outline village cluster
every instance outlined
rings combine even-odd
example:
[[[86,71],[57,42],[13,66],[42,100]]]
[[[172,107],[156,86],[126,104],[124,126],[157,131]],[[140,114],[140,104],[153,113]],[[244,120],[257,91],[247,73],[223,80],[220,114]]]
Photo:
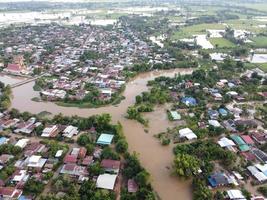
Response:
[[[71,125],[51,124],[45,125],[42,121],[38,121],[34,116],[25,121],[21,118],[13,118],[9,112],[1,113],[0,124],[1,129],[0,146],[1,155],[0,160],[1,177],[0,182],[0,196],[4,199],[34,199],[39,192],[29,189],[35,184],[41,184],[45,191],[51,191],[49,182],[52,177],[57,179],[63,175],[67,175],[74,182],[80,184],[89,179],[89,167],[95,164],[95,162],[100,163],[99,169],[104,171],[97,176],[92,176],[97,188],[113,191],[118,195],[122,183],[120,179],[122,175],[121,170],[122,164],[120,160],[116,159],[104,158],[100,155],[105,148],[114,147],[113,138],[115,134],[107,133],[98,134],[94,127],[86,131],[81,131],[76,127]],[[91,137],[94,135],[96,140],[93,146],[92,152],[88,152],[86,147],[78,145],[79,141],[79,137]],[[137,183],[132,179],[128,179],[128,193],[135,193],[138,189]],[[69,140],[73,140],[73,142],[66,142]]]
[[[199,200],[265,200],[267,196],[267,65],[267,10],[237,3],[233,5],[226,0],[196,3],[186,0],[182,3],[163,1],[136,2],[128,1],[76,4],[68,16],[62,11],[73,4],[47,3],[48,10],[39,5],[22,3],[26,11],[14,15],[23,17],[15,20],[12,11],[22,7],[7,4],[0,18],[10,19],[14,18],[14,24],[0,20],[0,52],[0,199],[39,200],[92,200],[147,200],[180,198],[175,195],[181,193],[181,198]],[[67,6],[60,12],[49,6]],[[127,92],[128,96],[122,97],[125,88],[135,88]],[[128,153],[128,141],[132,150],[141,155]],[[153,155],[157,160],[157,165],[151,166]],[[132,124],[127,120],[137,120],[140,124]],[[96,21],[103,21],[105,25],[97,25]],[[122,130],[126,125],[128,130],[125,135]],[[174,180],[170,174],[182,178]],[[144,167],[138,162],[139,155]],[[118,104],[125,98],[124,104]],[[98,110],[96,108],[109,105]],[[22,98],[25,102],[19,103]]]
[[[61,100],[65,99],[70,102],[75,101],[89,101],[101,102],[111,100],[112,96],[118,93],[122,90],[127,78],[123,70],[143,61],[156,62],[162,60],[162,55],[152,52],[153,45],[143,40],[136,31],[131,29],[126,23],[119,22],[109,28],[86,25],[67,27],[56,25],[29,26],[15,29],[11,31],[9,35],[2,36],[3,41],[4,55],[7,63],[2,63],[2,68],[4,72],[11,74],[29,76],[36,76],[36,83],[34,89],[40,92],[42,99],[49,100]],[[170,60],[165,61],[170,63]]]
[[[216,78],[216,73],[213,73],[214,79],[210,82],[206,82],[211,74],[205,75],[207,79],[201,80],[201,74],[185,77],[183,81],[178,78],[171,81],[166,78],[156,79],[154,84],[158,84],[170,90],[170,94],[174,102],[179,102],[174,104],[172,109],[168,111],[169,119],[180,124],[172,130],[159,134],[159,138],[164,141],[167,138],[180,146],[193,144],[207,139],[207,134],[213,138],[211,142],[224,150],[233,154],[237,157],[234,167],[223,167],[215,161],[215,165],[214,169],[209,176],[205,178],[208,185],[213,191],[218,190],[225,190],[225,196],[229,199],[247,199],[239,188],[244,188],[253,194],[251,199],[265,199],[264,197],[254,194],[254,188],[259,188],[265,185],[267,180],[267,161],[266,144],[267,140],[266,121],[266,112],[264,109],[266,105],[266,94],[265,87],[267,74],[258,68],[248,70],[244,70],[239,76],[234,76],[229,79],[220,79],[221,77]],[[212,71],[219,70],[221,74],[225,73],[226,69],[218,69],[216,65]],[[253,81],[255,89],[251,91],[246,90]],[[202,170],[199,170],[200,175]]]

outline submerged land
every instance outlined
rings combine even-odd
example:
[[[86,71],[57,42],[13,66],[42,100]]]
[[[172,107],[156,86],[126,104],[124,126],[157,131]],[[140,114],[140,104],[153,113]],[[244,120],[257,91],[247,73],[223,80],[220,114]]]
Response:
[[[154,199],[171,200],[175,199],[192,200],[250,199],[258,200],[267,198],[267,142],[266,120],[267,74],[267,4],[263,1],[170,1],[125,1],[35,2],[24,2],[0,3],[0,169],[0,199],[49,199],[53,200],[68,199],[150,200]]]

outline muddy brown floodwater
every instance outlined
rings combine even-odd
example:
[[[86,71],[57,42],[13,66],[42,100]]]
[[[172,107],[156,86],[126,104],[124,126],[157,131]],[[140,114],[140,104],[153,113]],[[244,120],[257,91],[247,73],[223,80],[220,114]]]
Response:
[[[127,83],[125,91],[123,95],[126,97],[119,105],[115,106],[111,105],[99,108],[85,108],[61,107],[51,102],[35,102],[30,100],[34,97],[38,97],[40,95],[32,89],[34,83],[32,82],[13,89],[13,94],[12,107],[22,111],[27,111],[36,114],[40,112],[45,111],[55,114],[61,113],[68,116],[75,115],[83,117],[87,117],[91,115],[98,114],[107,113],[111,114],[113,122],[115,123],[119,121],[123,126],[125,136],[129,144],[129,149],[132,153],[134,151],[138,153],[141,163],[151,175],[152,186],[162,200],[192,200],[192,193],[190,185],[190,181],[184,181],[180,180],[176,177],[171,176],[171,167],[173,159],[172,145],[163,147],[153,135],[165,130],[169,127],[175,126],[174,124],[168,121],[164,107],[159,107],[152,113],[146,115],[146,117],[150,119],[150,125],[148,129],[148,133],[145,132],[143,126],[135,121],[126,119],[125,116],[127,109],[127,107],[135,103],[135,96],[144,91],[148,91],[147,84],[148,81],[160,76],[164,76],[173,77],[176,73],[187,74],[192,73],[192,69],[175,69],[173,70],[169,70],[149,72],[141,74]],[[6,80],[7,78],[0,77],[0,81],[12,83],[15,81]]]

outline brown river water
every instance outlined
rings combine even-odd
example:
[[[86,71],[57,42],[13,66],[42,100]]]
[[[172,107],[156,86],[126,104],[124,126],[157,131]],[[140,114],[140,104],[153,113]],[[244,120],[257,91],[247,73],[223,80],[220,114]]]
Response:
[[[167,76],[172,77],[178,73],[184,74],[188,73],[192,73],[192,69],[175,69],[173,70],[169,70],[149,72],[141,74],[127,83],[125,91],[123,95],[126,97],[119,105],[115,106],[111,105],[99,108],[87,108],[61,107],[51,102],[37,102],[31,101],[32,98],[39,96],[38,92],[33,91],[33,82],[28,83],[19,87],[13,88],[13,94],[12,107],[22,111],[27,111],[36,114],[40,112],[45,111],[55,114],[61,113],[65,115],[77,115],[83,117],[87,117],[91,115],[98,114],[107,113],[111,114],[114,123],[119,122],[123,125],[124,133],[129,144],[129,150],[132,152],[137,152],[142,164],[151,175],[152,186],[162,200],[192,200],[192,193],[190,185],[190,181],[179,180],[178,178],[171,175],[171,167],[173,159],[172,145],[163,147],[153,135],[165,130],[169,127],[175,126],[174,122],[169,122],[164,107],[157,107],[153,113],[146,114],[146,117],[150,120],[149,124],[148,133],[145,132],[143,126],[135,121],[126,119],[125,116],[128,106],[129,106],[135,103],[135,96],[144,91],[148,91],[147,85],[147,81],[152,80],[157,77],[162,76]],[[5,76],[0,76],[0,81],[11,84],[19,80]]]

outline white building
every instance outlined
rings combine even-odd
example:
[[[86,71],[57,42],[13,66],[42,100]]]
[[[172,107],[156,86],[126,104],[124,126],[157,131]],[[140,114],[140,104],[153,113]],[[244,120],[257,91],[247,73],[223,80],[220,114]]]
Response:
[[[225,137],[221,138],[218,142],[218,143],[222,148],[227,147],[235,146],[235,143],[231,140]]]
[[[63,136],[69,138],[71,138],[75,135],[77,135],[79,131],[78,132],[78,128],[70,125],[71,126],[67,126],[63,132]]]
[[[245,198],[240,190],[238,190],[232,189],[234,190],[229,190],[227,191],[228,197],[232,200],[246,200],[246,198]]]
[[[27,165],[28,167],[37,168],[42,168],[45,164],[47,160],[47,159],[42,158],[41,156],[33,155],[31,157],[27,158]]]
[[[29,139],[23,138],[25,139],[21,139],[14,145],[17,146],[23,149],[24,148],[25,148],[29,141]]]
[[[117,176],[118,175],[110,174],[102,174],[98,176],[96,184],[97,188],[107,189],[109,190],[113,190],[114,188]]]
[[[262,172],[258,170],[255,166],[251,166],[247,167],[247,168],[254,178],[260,182],[263,182],[267,180],[267,176]]]
[[[53,137],[54,135],[58,130],[57,126],[55,125],[47,127],[43,130],[43,131],[41,135],[41,137]]]
[[[29,178],[29,173],[28,175],[27,170],[20,170],[19,172],[18,170],[18,174],[17,172],[12,179],[12,182],[23,182],[25,183]]]
[[[185,139],[190,140],[197,139],[197,135],[195,133],[194,134],[192,130],[188,128],[184,128],[184,129],[179,130],[179,137],[182,138],[187,138]]]
[[[214,127],[221,127],[221,124],[216,120],[208,120],[208,124]]]

